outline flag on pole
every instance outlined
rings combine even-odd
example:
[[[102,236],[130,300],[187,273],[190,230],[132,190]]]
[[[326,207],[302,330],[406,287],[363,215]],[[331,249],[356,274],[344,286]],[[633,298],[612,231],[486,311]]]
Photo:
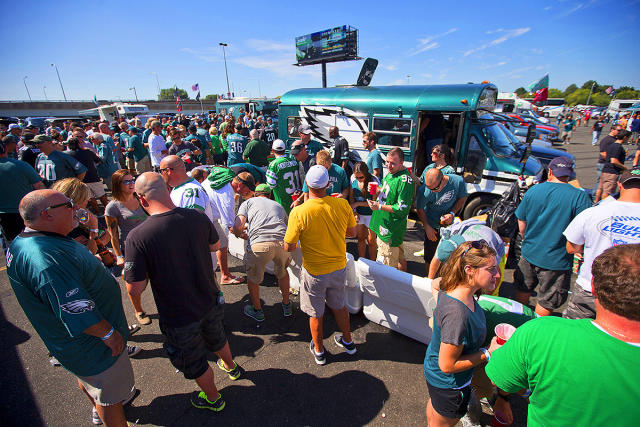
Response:
[[[605,91],[608,95],[611,95],[612,92],[614,92],[614,90],[612,86],[608,87]]]
[[[199,84],[197,83],[193,85],[192,86],[192,91],[195,92],[199,91]]]
[[[549,75],[547,74],[538,80],[531,83],[527,88],[528,92],[532,93],[544,88],[548,88],[549,86]]]
[[[96,106],[99,106],[98,99],[97,101],[97,97],[94,93],[94,97],[93,101]]]
[[[198,92],[196,96],[196,101],[200,101],[200,95],[201,97],[200,92],[198,89]]]
[[[546,101],[548,98],[548,88],[546,87],[536,91],[535,94],[533,101],[533,103]]]

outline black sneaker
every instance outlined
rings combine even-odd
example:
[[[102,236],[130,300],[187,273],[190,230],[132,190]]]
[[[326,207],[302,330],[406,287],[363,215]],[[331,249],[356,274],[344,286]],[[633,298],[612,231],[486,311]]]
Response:
[[[128,345],[126,346],[126,350],[127,352],[129,357],[133,357],[140,353],[142,350],[142,348],[138,346]]]
[[[314,344],[313,339],[310,343],[310,352],[314,355],[315,363],[319,365],[323,365],[326,364],[326,359],[324,349],[321,354],[316,353]]]
[[[335,343],[339,346],[344,348],[347,353],[351,355],[355,354],[356,352],[356,347],[352,340],[352,342],[348,344],[343,340],[343,336],[341,334],[337,334],[334,338]]]
[[[193,406],[197,408],[204,409],[208,409],[217,412],[223,410],[226,404],[219,392],[216,399],[212,402],[208,399],[204,391],[195,391],[192,395],[190,400]]]

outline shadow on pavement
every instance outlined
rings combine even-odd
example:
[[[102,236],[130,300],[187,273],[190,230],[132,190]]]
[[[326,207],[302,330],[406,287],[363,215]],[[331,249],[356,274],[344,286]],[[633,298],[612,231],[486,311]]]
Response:
[[[349,370],[328,378],[320,378],[308,373],[296,374],[284,369],[268,369],[247,372],[245,377],[232,385],[220,390],[227,405],[224,410],[219,413],[193,408],[190,403],[188,394],[177,394],[157,397],[146,407],[132,407],[127,410],[127,418],[131,421],[139,420],[139,424],[168,425],[255,425],[268,426],[272,425],[339,426],[360,426],[372,421],[382,408],[383,402],[389,398],[389,392],[382,381],[364,372]],[[351,404],[357,395],[357,408]]]
[[[15,347],[28,340],[32,337],[26,332],[10,323],[4,315],[4,311],[0,304],[0,348],[2,348],[2,361],[0,373],[2,388],[2,398],[0,402],[0,425],[5,426],[19,425],[24,426],[43,426],[44,424],[36,405],[28,380],[24,373],[24,368]]]

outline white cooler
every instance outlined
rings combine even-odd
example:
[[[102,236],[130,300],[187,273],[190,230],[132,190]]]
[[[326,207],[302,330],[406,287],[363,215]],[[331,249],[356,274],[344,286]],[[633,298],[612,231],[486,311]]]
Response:
[[[429,279],[413,275],[382,264],[362,258],[355,263],[358,278],[363,294],[363,313],[370,320],[428,345],[431,338],[431,330],[428,325],[428,318],[432,316],[432,311],[435,306],[431,291]]]

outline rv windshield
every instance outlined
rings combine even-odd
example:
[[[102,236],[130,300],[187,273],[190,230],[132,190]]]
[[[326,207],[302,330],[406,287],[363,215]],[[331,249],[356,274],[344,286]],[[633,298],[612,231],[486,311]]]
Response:
[[[490,147],[495,154],[500,157],[517,157],[519,153],[517,147],[507,135],[503,129],[499,125],[494,123],[482,128],[482,132],[486,139]]]

